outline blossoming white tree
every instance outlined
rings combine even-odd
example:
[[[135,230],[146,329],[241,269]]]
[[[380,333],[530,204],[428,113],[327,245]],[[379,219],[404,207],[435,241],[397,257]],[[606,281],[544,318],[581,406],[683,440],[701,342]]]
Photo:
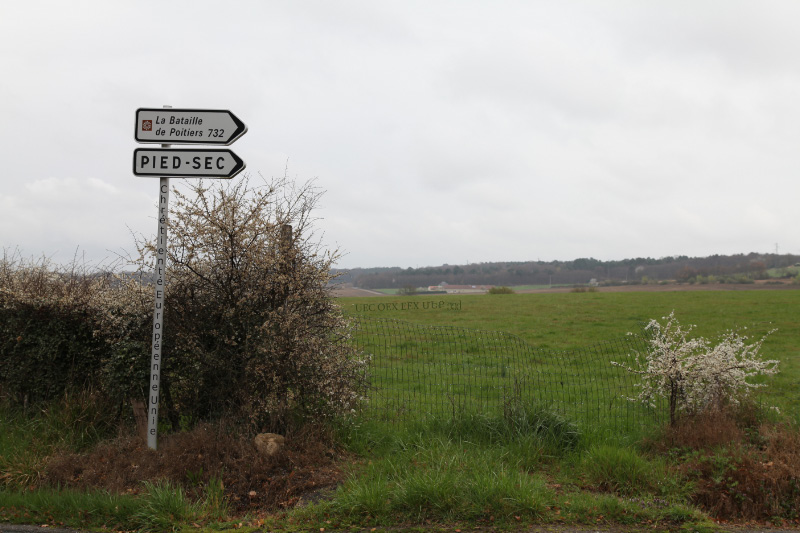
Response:
[[[674,426],[679,412],[694,413],[719,407],[726,401],[737,403],[753,389],[764,385],[747,381],[750,377],[758,375],[771,375],[777,373],[779,360],[760,360],[759,352],[766,337],[775,331],[770,331],[762,338],[750,344],[747,337],[730,330],[724,333],[717,344],[713,344],[703,337],[690,338],[694,326],[683,328],[673,313],[663,318],[664,324],[654,319],[645,326],[649,348],[645,353],[633,353],[634,365],[617,362],[611,363],[641,377],[637,386],[642,389],[637,397],[629,400],[643,402],[655,407],[654,398],[667,397],[669,404],[670,424]]]

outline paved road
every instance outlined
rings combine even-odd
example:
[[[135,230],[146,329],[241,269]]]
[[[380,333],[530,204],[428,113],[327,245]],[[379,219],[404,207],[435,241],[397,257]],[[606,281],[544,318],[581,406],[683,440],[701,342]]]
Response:
[[[85,533],[80,531],[72,529],[67,529],[24,525],[0,524],[0,533],[42,533],[46,532],[53,533]]]

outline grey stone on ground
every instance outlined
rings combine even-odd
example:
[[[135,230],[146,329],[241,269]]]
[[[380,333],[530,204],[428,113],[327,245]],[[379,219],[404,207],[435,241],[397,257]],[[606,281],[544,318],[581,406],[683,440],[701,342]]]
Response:
[[[255,436],[254,442],[256,449],[263,455],[270,457],[274,456],[283,449],[285,442],[284,436],[273,433],[261,433]]]

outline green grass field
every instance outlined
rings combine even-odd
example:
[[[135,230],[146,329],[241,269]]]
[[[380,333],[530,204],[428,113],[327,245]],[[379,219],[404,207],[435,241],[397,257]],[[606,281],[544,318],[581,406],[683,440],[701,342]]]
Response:
[[[706,486],[711,494],[732,494],[745,502],[766,483],[756,480],[749,488],[719,474],[739,469],[735,453],[761,458],[762,450],[731,443],[681,457],[647,453],[641,443],[662,433],[654,426],[612,424],[614,417],[602,415],[625,408],[625,400],[611,406],[604,387],[621,379],[601,356],[630,332],[640,332],[643,324],[675,312],[683,325],[696,324],[696,333],[711,339],[729,329],[744,331],[755,341],[775,328],[762,347],[762,358],[781,360],[782,373],[768,379],[760,397],[764,404],[777,406],[789,417],[800,423],[800,290],[766,291],[740,291],[522,294],[487,296],[430,296],[340,299],[341,306],[361,324],[382,324],[380,333],[360,333],[374,355],[373,376],[406,411],[386,409],[390,416],[362,422],[344,437],[353,451],[371,460],[362,468],[356,468],[332,501],[309,510],[309,516],[365,525],[430,520],[463,526],[485,525],[497,518],[510,527],[518,523],[614,523],[701,531],[715,529],[690,502]],[[590,378],[571,388],[571,397],[557,387],[546,390],[546,397],[562,402],[554,409],[540,398],[516,412],[497,400],[479,401],[486,390],[502,390],[516,372],[555,375],[555,384],[576,377],[579,369]],[[773,523],[797,519],[796,496],[789,490],[770,500],[788,511],[773,514]],[[699,458],[691,473],[706,464],[718,465],[710,480],[696,481],[678,465]],[[529,347],[522,365],[503,360],[513,343],[509,336],[492,332],[506,332]],[[456,404],[459,392],[479,398],[472,405]],[[430,403],[446,407],[437,412]],[[382,318],[406,322],[375,321]],[[574,440],[570,428],[578,428]],[[454,402],[448,414],[447,402]]]
[[[399,289],[391,288],[389,289],[376,289],[377,292],[380,292],[386,295],[397,295]]]
[[[516,291],[533,290],[554,288],[561,287],[567,287],[572,286],[567,284],[541,284],[537,285],[515,285],[510,287]]]
[[[709,337],[731,328],[747,328],[754,339],[777,327],[763,345],[762,356],[782,360],[782,372],[769,380],[763,399],[800,422],[800,290],[754,291],[520,294],[488,296],[394,296],[338,300],[349,315],[405,320],[412,325],[391,322],[386,346],[374,341],[372,349],[387,356],[384,378],[395,377],[388,385],[406,394],[407,416],[343,421],[333,428],[339,443],[357,459],[343,461],[344,477],[340,486],[320,501],[291,510],[230,516],[221,484],[194,501],[172,485],[149,483],[141,494],[111,494],[101,490],[66,490],[43,483],[48,458],[61,449],[82,450],[115,435],[88,403],[64,402],[68,407],[23,412],[0,404],[0,521],[100,529],[153,531],[186,530],[200,531],[327,530],[392,530],[415,527],[443,530],[507,530],[565,524],[599,527],[622,525],[637,529],[717,531],[708,514],[719,502],[746,501],[752,496],[772,498],[753,514],[720,514],[718,518],[770,520],[772,525],[798,524],[797,469],[786,475],[783,493],[775,483],[778,462],[796,460],[796,427],[784,432],[785,442],[775,438],[773,429],[759,435],[759,419],[743,440],[689,452],[680,447],[652,451],[642,437],[658,437],[659,432],[597,433],[544,406],[490,404],[497,409],[468,411],[453,403],[452,410],[428,418],[413,400],[436,384],[439,398],[452,398],[506,383],[515,371],[553,373],[569,352],[569,364],[596,378],[588,387],[573,393],[599,399],[601,385],[613,376],[606,363],[581,357],[640,329],[643,322],[675,312],[683,324],[697,324],[697,333]],[[516,342],[531,348],[520,361],[503,360],[503,352]],[[752,465],[771,465],[776,465],[748,482],[732,477],[749,468],[754,477],[760,470]],[[426,365],[438,372],[432,382],[424,381],[420,368]],[[460,390],[440,388],[458,374]],[[774,456],[765,455],[768,442],[781,444]],[[717,497],[703,506],[701,497]]]
[[[591,393],[581,390],[574,393],[590,403],[600,401],[598,382],[618,375],[604,362],[581,358],[582,351],[603,344],[624,339],[627,333],[640,331],[643,324],[653,318],[659,319],[674,310],[682,325],[696,324],[696,334],[712,338],[728,329],[739,329],[755,340],[772,330],[777,329],[765,342],[761,352],[763,358],[781,360],[781,373],[769,379],[763,393],[763,401],[800,420],[800,290],[764,291],[693,291],[689,292],[581,293],[445,296],[422,296],[374,298],[343,298],[339,301],[344,310],[352,316],[397,319],[428,326],[453,326],[478,330],[499,331],[518,336],[534,350],[550,355],[534,362],[540,375],[555,374],[571,364],[574,371],[595,376],[594,382],[576,386],[595,391]],[[471,366],[473,373],[462,380],[465,392],[482,390],[501,369],[494,349],[466,344],[460,354],[446,352],[444,358],[451,368],[450,375]],[[436,348],[437,339],[420,337],[401,340],[408,345],[401,348],[403,356],[392,361],[391,376],[402,376],[400,384],[395,377],[393,387],[405,387],[412,400],[426,384],[415,371],[425,360],[425,354],[441,355]],[[428,393],[446,394],[440,390]]]

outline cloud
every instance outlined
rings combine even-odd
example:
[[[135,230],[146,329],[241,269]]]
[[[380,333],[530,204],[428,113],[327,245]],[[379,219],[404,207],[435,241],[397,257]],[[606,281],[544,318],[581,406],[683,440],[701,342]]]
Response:
[[[58,260],[68,260],[77,251],[88,254],[94,262],[111,257],[124,250],[133,251],[133,239],[129,234],[127,239],[121,239],[128,231],[126,224],[134,223],[134,227],[139,227],[149,213],[154,219],[155,209],[151,215],[145,208],[155,204],[153,199],[137,195],[140,202],[138,206],[132,203],[130,191],[125,191],[96,178],[47,178],[20,185],[14,192],[0,194],[0,204],[2,208],[2,223],[0,227],[0,239],[6,247],[18,247],[27,254],[38,255],[42,253]]]
[[[793,25],[800,7],[789,1],[745,2],[639,3],[620,0],[604,6],[580,0],[550,3],[503,0],[491,3],[449,1],[385,3],[351,0],[341,2],[239,1],[220,6],[209,1],[112,3],[91,0],[68,4],[38,0],[10,5],[0,20],[1,116],[0,237],[35,253],[84,247],[101,256],[131,242],[128,227],[146,234],[154,233],[155,182],[131,175],[134,109],[161,105],[232,110],[248,124],[249,132],[232,146],[253,174],[283,175],[288,160],[289,175],[302,180],[314,178],[327,193],[318,212],[324,239],[349,251],[344,266],[408,266],[481,260],[567,259],[590,255],[605,259],[647,255],[734,253],[773,249],[776,240],[786,252],[800,253],[797,235],[800,162],[796,156],[800,118],[800,69],[793,54],[800,42]]]

